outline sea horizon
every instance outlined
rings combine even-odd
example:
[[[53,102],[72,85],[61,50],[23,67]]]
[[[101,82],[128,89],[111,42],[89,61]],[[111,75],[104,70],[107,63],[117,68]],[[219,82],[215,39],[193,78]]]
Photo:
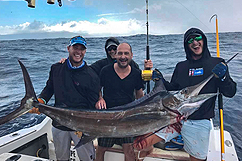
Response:
[[[143,35],[147,36],[147,34],[141,33],[126,35],[109,35],[105,36],[101,35],[92,36],[84,33],[82,34],[78,33],[66,32],[45,32],[41,33],[28,33],[16,34],[0,35],[0,41],[17,40],[27,40],[36,39],[40,40],[49,39],[61,39],[70,38],[74,36],[79,35],[83,36],[85,38],[96,38],[115,37],[129,37]],[[178,35],[182,35],[186,32],[184,30],[184,33],[175,33],[157,34],[149,34],[149,36],[161,36]],[[219,34],[230,33],[242,33],[242,30],[241,32],[237,31],[229,31],[225,32],[219,32]],[[205,34],[217,34],[214,32],[205,32]]]

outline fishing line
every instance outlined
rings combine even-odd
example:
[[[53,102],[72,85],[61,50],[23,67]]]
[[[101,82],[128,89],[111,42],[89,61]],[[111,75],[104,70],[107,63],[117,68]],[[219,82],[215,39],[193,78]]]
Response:
[[[203,25],[208,29],[211,34],[212,32],[212,36],[215,38],[216,38],[215,34],[217,33],[213,33],[208,26],[201,21],[197,16],[193,14],[194,13],[190,11],[187,7],[177,0],[174,0],[181,5],[192,15]],[[221,44],[221,48],[223,48],[225,52],[229,53],[228,52],[228,51],[223,44],[224,43],[219,43]]]
[[[215,36],[216,33],[213,33],[209,27],[204,23],[194,14],[192,13],[194,12],[190,11],[185,5],[183,5],[180,1],[176,0],[175,1],[185,8],[189,13],[197,19],[200,23],[206,27],[213,37],[214,38],[216,38],[216,34]],[[223,44],[223,43],[220,42],[220,46],[221,45],[220,47],[224,50],[224,52],[230,53],[229,52],[225,47]],[[168,65],[165,65],[169,68],[172,68]],[[173,68],[174,70],[174,67]]]
[[[211,32],[210,28],[207,27],[198,17],[193,14],[193,12],[192,12],[185,6],[180,2],[178,0],[174,0],[177,2],[181,5],[192,15],[202,24]]]
[[[202,24],[210,31],[208,32],[212,32],[209,27],[200,20],[197,16],[193,14],[194,13],[190,11],[187,7],[177,0],[174,0],[177,2],[181,5],[192,15]],[[213,35],[216,39],[216,35],[215,37],[213,33]]]
[[[232,99],[227,98],[225,102],[223,104],[224,106],[232,100]],[[232,98],[238,97],[240,96],[236,95]],[[218,105],[216,108],[218,109]]]
[[[227,99],[225,103],[222,104],[225,105],[232,99]],[[217,108],[218,108],[218,107],[217,106]]]

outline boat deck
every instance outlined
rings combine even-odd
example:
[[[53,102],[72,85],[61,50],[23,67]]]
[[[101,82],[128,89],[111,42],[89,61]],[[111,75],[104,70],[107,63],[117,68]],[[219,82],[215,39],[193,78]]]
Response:
[[[189,159],[189,154],[187,153],[183,150],[179,150],[171,151],[165,150],[158,148],[151,148],[146,150],[140,151],[135,150],[136,155],[139,160],[140,161],[146,160],[150,158],[162,159],[175,160],[184,161],[188,161]],[[122,147],[120,145],[116,145],[116,144],[111,148],[109,148],[105,154],[105,158],[109,158],[108,154],[109,155],[112,155],[112,153],[119,153],[123,155]],[[97,147],[97,140],[94,141],[94,146]]]

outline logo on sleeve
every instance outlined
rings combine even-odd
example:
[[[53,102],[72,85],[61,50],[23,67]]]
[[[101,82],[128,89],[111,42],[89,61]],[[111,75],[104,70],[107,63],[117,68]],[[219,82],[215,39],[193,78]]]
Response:
[[[199,76],[203,75],[203,68],[199,68],[195,69],[189,69],[189,76]]]

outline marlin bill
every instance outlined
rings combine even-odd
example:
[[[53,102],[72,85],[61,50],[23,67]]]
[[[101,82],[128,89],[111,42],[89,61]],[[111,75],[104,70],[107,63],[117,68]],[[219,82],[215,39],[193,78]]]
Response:
[[[186,118],[194,112],[208,99],[217,95],[217,93],[203,94],[198,95],[200,91],[213,76],[212,75],[202,82],[194,86],[188,87],[179,91],[174,92],[170,92],[165,89],[162,79],[156,80],[153,90],[148,94],[141,98],[123,106],[118,106],[111,109],[103,110],[87,110],[83,109],[79,110],[72,110],[45,105],[38,102],[30,77],[24,65],[19,61],[23,74],[25,85],[26,95],[21,101],[20,107],[6,116],[0,118],[0,125],[5,123],[28,112],[33,107],[39,108],[39,111],[48,116],[60,124],[74,130],[83,132],[86,139],[82,140],[82,144],[83,144],[97,137],[129,137],[143,135],[157,130],[177,122],[182,118]]]

